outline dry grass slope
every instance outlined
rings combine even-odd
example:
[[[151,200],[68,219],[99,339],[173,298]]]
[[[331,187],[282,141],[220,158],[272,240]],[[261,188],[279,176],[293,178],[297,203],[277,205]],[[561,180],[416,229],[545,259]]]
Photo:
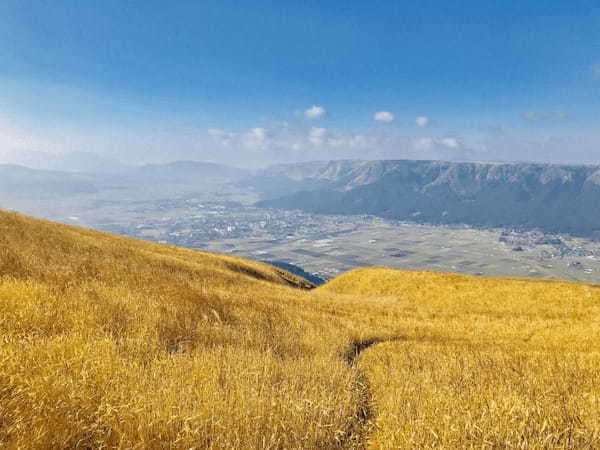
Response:
[[[455,275],[368,269],[351,272],[314,291],[308,283],[273,267],[237,258],[148,243],[0,212],[0,448],[395,448],[600,448],[600,353],[600,288],[580,284],[475,278]]]
[[[132,240],[26,218],[16,214],[0,212],[0,447],[19,448],[125,447],[230,448],[328,448],[347,444],[355,427],[357,408],[353,386],[355,373],[338,357],[349,338],[343,317],[338,319],[332,303],[306,307],[313,300],[303,288],[309,284],[281,271],[259,263]]]
[[[393,302],[405,312],[394,318],[400,333],[397,339],[369,348],[361,358],[361,366],[367,374],[376,408],[375,431],[370,440],[371,448],[600,448],[600,287],[573,283],[514,279],[500,279],[422,272],[405,272],[383,269],[367,269],[343,275],[322,289],[340,294],[362,295],[367,299]]]

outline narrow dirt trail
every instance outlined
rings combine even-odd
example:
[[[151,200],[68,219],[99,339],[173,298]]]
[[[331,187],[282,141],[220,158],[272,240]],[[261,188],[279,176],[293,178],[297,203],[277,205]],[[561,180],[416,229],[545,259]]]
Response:
[[[342,448],[363,449],[368,449],[368,438],[373,431],[374,425],[372,421],[374,417],[373,402],[373,397],[367,377],[364,373],[357,368],[357,360],[361,353],[370,348],[378,344],[388,342],[403,341],[407,339],[402,337],[382,339],[377,338],[359,341],[353,341],[349,349],[344,355],[344,359],[348,367],[356,371],[356,375],[353,387],[357,398],[357,411],[356,420],[342,441]]]

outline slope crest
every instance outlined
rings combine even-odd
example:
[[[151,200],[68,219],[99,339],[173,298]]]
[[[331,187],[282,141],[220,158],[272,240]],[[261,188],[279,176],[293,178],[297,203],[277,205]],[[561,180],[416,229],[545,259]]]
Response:
[[[147,276],[150,282],[154,276],[171,276],[175,278],[186,276],[196,279],[201,278],[212,281],[244,281],[257,280],[303,288],[312,288],[311,284],[299,277],[269,265],[231,256],[221,255],[157,244],[108,234],[77,227],[33,219],[17,213],[0,211],[0,276],[9,276],[19,279],[78,281],[93,279],[102,279],[126,283],[129,277],[136,278],[135,283],[142,277]]]

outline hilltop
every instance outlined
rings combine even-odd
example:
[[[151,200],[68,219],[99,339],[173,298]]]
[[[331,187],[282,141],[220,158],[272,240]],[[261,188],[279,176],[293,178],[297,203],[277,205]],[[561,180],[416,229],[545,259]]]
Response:
[[[562,282],[473,277],[442,273],[397,271],[381,268],[360,269],[343,275],[318,288],[291,273],[263,263],[130,239],[0,211],[0,446],[11,448],[131,447],[156,448],[382,448],[467,447],[594,448],[599,446],[600,355],[594,350],[600,337],[600,290],[597,286]]]

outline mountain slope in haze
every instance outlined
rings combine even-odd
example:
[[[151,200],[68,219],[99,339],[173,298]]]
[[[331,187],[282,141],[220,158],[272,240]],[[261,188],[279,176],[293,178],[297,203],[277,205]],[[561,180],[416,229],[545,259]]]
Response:
[[[288,448],[414,448],[519,447],[524,441],[532,448],[597,448],[600,444],[600,355],[595,351],[600,335],[600,288],[574,283],[476,277],[372,268],[349,272],[317,289],[292,274],[258,262],[129,239],[0,211],[0,447],[13,448],[252,448],[263,449]]]
[[[113,159],[89,152],[70,152],[57,154],[37,151],[0,152],[0,165],[17,165],[40,171],[45,171],[67,173],[106,175],[117,175],[136,178],[153,178],[158,181],[176,181],[182,184],[197,181],[202,178],[209,179],[234,181],[248,175],[248,171],[220,164],[197,161],[177,161],[159,164],[127,165]]]
[[[130,167],[116,160],[98,155],[91,152],[81,152],[51,153],[39,151],[32,151],[20,150],[16,151],[0,153],[0,164],[8,164],[19,165],[38,170],[65,172],[86,173],[117,174],[122,173],[130,168]]]
[[[191,161],[180,161],[175,163],[147,165],[136,167],[121,168],[113,173],[107,173],[90,165],[88,172],[42,170],[11,164],[0,164],[0,197],[36,198],[41,195],[45,197],[81,195],[115,191],[143,192],[149,189],[159,192],[163,190],[180,194],[188,192],[207,190],[207,186],[223,183],[232,183],[248,175],[245,170],[216,164]]]
[[[53,195],[62,196],[84,194],[90,194],[98,192],[103,187],[96,176],[84,174],[77,174],[65,172],[38,170],[16,165],[0,164],[0,198],[12,196],[20,198],[32,198],[49,196]]]
[[[466,224],[480,226],[538,228],[553,232],[561,232],[587,236],[600,232],[600,168],[593,166],[567,166],[526,163],[492,163],[425,161],[332,161],[275,166],[262,174],[266,179],[276,179],[279,185],[291,187],[293,192],[278,196],[267,182],[265,187],[257,177],[253,181],[265,198],[259,206],[304,210],[310,212],[332,214],[369,214],[393,219],[418,221],[436,224]]]

